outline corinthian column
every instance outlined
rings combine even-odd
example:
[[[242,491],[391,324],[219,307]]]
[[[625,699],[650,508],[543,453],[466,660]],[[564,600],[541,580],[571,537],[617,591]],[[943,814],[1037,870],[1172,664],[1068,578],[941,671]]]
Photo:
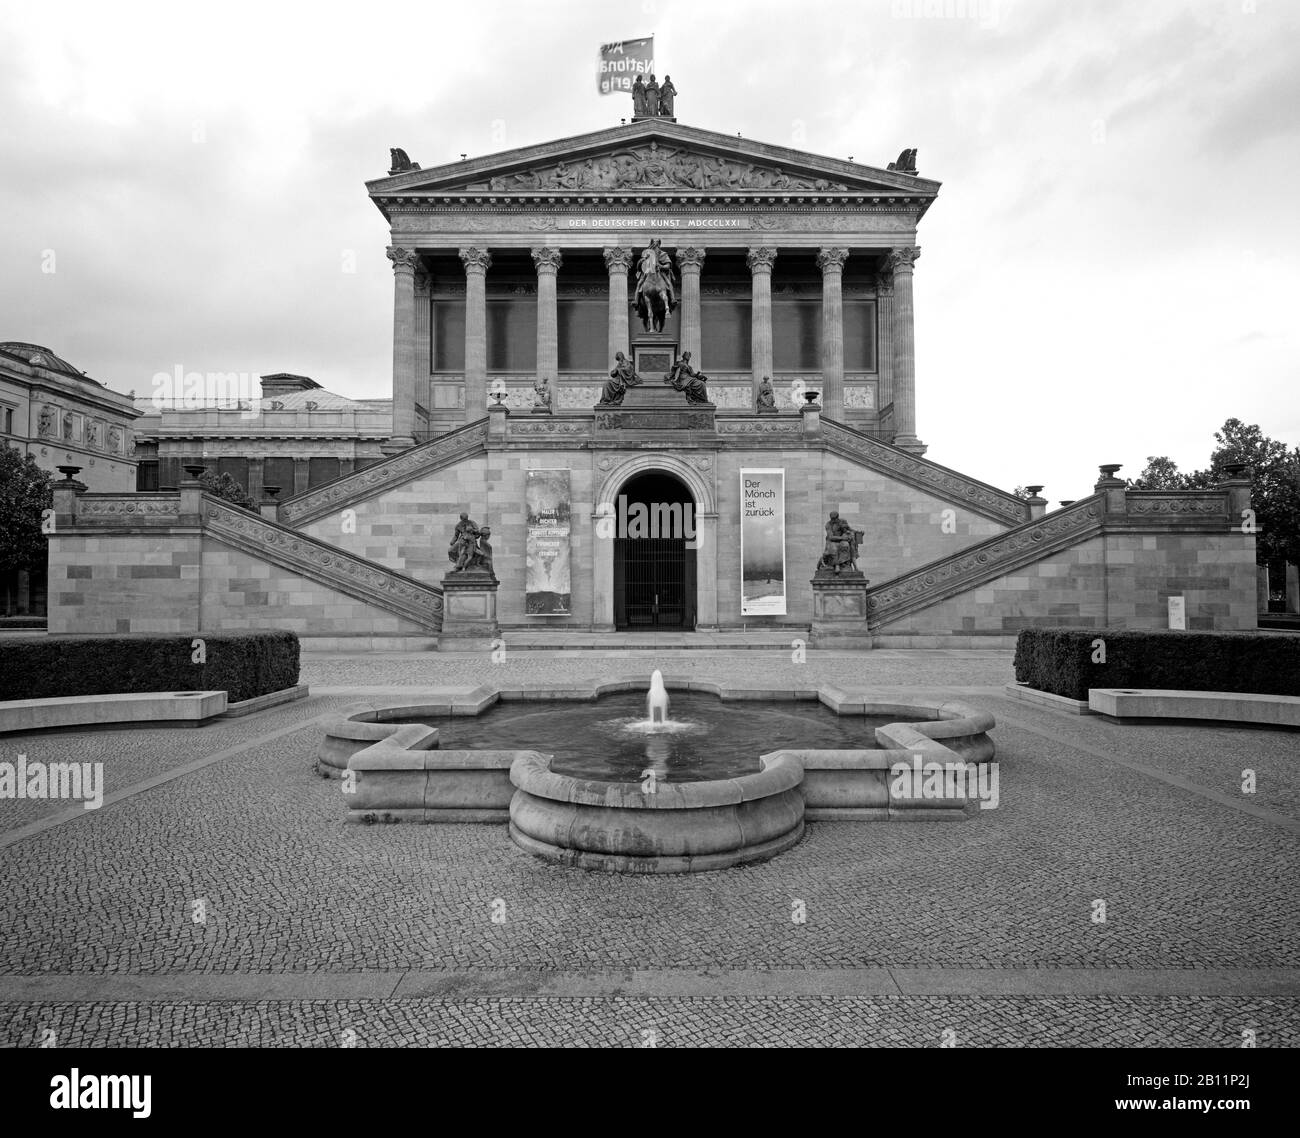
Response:
[[[530,250],[538,277],[536,372],[537,378],[546,380],[552,387],[554,404],[558,406],[559,396],[557,383],[558,355],[557,273],[562,261],[561,251],[553,248],[541,247]]]
[[[632,250],[620,247],[609,247],[602,251],[609,275],[608,298],[608,362],[612,368],[615,355],[619,352],[627,353],[630,349],[629,324],[628,274],[632,261]]]
[[[877,373],[879,378],[878,411],[883,417],[885,408],[889,407],[892,416],[894,361],[893,320],[894,305],[892,273],[886,268],[878,273],[876,279],[877,308],[876,325],[878,332],[877,357]]]
[[[753,401],[750,406],[755,406],[761,381],[764,376],[771,377],[773,352],[771,294],[771,273],[778,251],[770,247],[754,247],[747,252],[746,262],[752,273],[751,332],[751,380]]]
[[[431,386],[432,346],[431,312],[432,286],[432,277],[422,267],[416,271],[414,283],[415,313],[415,392],[417,441],[427,440],[432,433],[430,419],[433,406]],[[422,405],[425,410],[422,419],[419,410]]]
[[[842,421],[844,405],[844,338],[842,288],[842,273],[849,251],[843,248],[821,248],[816,257],[816,262],[822,273],[822,404],[827,417]]]
[[[919,454],[926,449],[916,435],[913,291],[913,267],[920,254],[919,247],[899,247],[891,250],[889,257],[894,283],[894,343],[895,363],[894,386],[894,445]]]
[[[701,349],[700,277],[707,251],[701,248],[688,247],[677,250],[676,259],[681,272],[682,288],[681,323],[681,351],[691,353],[693,366],[702,371]]]
[[[419,262],[418,254],[405,248],[393,247],[387,250],[387,255],[393,265],[394,275],[393,371],[392,382],[392,422],[391,435],[383,449],[394,452],[414,445],[416,357],[415,342],[415,275]]]
[[[465,399],[464,418],[467,423],[486,415],[487,389],[486,376],[487,364],[486,319],[486,273],[491,264],[491,252],[473,247],[458,250],[466,273],[465,354]]]

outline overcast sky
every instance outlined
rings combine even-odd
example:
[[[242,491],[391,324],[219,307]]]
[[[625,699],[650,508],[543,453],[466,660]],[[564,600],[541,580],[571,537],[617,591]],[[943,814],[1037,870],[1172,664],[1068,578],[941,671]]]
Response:
[[[340,5],[313,3],[0,3],[0,338],[39,342],[118,390],[148,391],[157,371],[300,372],[347,396],[390,393],[392,289],[385,225],[361,183],[387,173],[389,147],[400,146],[424,166],[604,128],[630,112],[630,97],[597,95],[593,67],[600,42],[654,33],[659,71],[674,76],[679,122],[883,166],[905,147],[919,148],[919,172],[944,184],[921,226],[916,278],[918,431],[934,459],[1002,487],[1041,482],[1050,501],[1086,495],[1102,462],[1121,462],[1135,476],[1148,454],[1169,454],[1185,468],[1204,465],[1222,420],[1235,415],[1292,444],[1300,443],[1296,312],[1300,299],[1300,4],[1287,0],[935,0],[608,0]]]

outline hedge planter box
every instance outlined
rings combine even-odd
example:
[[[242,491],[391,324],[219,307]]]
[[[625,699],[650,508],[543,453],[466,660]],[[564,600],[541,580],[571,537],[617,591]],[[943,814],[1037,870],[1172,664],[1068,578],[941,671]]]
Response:
[[[162,691],[225,691],[231,705],[297,687],[299,678],[299,642],[295,633],[282,631],[200,633],[180,635],[131,634],[100,636],[61,635],[29,638],[0,639],[0,690],[7,699],[44,699],[96,695],[152,693]]]
[[[1300,638],[1264,633],[1228,632],[1026,629],[1019,633],[1015,658],[1015,680],[1037,690],[1086,702],[1090,689],[1149,689],[1246,693],[1300,696]]]

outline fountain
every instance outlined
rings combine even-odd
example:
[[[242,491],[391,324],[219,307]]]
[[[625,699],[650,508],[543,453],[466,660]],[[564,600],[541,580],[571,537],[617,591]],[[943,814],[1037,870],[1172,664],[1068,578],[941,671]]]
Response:
[[[662,672],[656,668],[651,674],[650,687],[647,698],[647,719],[649,723],[666,723],[668,719],[669,698],[663,681]]]
[[[829,686],[780,689],[669,678],[656,670],[650,678],[625,677],[558,688],[437,688],[401,703],[353,705],[330,726],[317,756],[321,774],[347,773],[347,819],[356,822],[509,822],[510,838],[521,848],[548,860],[588,869],[657,874],[720,869],[771,858],[800,841],[807,821],[961,819],[974,800],[930,791],[949,775],[972,786],[968,773],[993,759],[992,715],[953,701],[883,698],[870,690]],[[675,718],[669,718],[668,687],[675,693]]]

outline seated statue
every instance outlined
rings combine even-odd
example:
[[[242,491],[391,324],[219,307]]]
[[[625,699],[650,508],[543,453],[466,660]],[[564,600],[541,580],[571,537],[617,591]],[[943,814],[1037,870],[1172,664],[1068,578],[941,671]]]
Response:
[[[769,376],[763,376],[756,399],[757,411],[776,411],[776,401],[770,378]]]
[[[466,571],[476,573],[485,573],[490,576],[494,576],[493,563],[493,551],[489,540],[491,532],[490,526],[484,526],[479,532],[476,544],[471,553],[470,561],[466,567]]]
[[[838,512],[832,510],[825,528],[825,540],[823,552],[817,567],[818,572],[832,572],[839,575],[842,571],[859,572],[856,562],[863,533],[855,530],[845,521],[840,518]]]
[[[624,352],[616,352],[616,361],[614,369],[610,373],[610,379],[604,384],[600,405],[621,405],[628,388],[638,385],[642,382],[641,378],[636,372],[631,362],[626,359]]]
[[[687,350],[674,364],[665,377],[665,382],[671,384],[676,390],[684,392],[688,403],[706,404],[710,402],[707,389],[707,376],[695,370],[690,363],[691,353]]]
[[[448,551],[449,559],[454,564],[454,571],[464,571],[473,559],[481,529],[469,518],[467,513],[462,512],[453,534],[453,539]]]
[[[534,383],[534,408],[540,410],[550,410],[552,402],[552,395],[547,377],[541,377]]]

